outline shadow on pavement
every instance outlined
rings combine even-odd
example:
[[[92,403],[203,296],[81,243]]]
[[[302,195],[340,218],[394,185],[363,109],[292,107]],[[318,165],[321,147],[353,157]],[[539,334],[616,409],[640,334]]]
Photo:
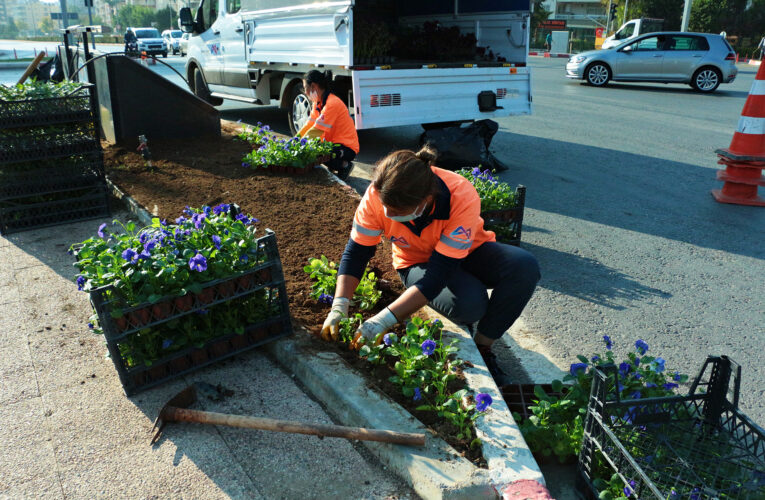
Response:
[[[716,156],[710,151],[709,168],[632,153],[508,132],[501,129],[494,143],[505,150],[536,152],[520,161],[508,162],[510,170],[500,174],[500,178],[509,182],[530,186],[525,204],[528,208],[562,215],[568,217],[703,247],[761,259],[765,258],[765,211],[754,207],[716,203],[710,194],[710,189],[719,189],[723,184],[715,179]],[[566,159],[563,166],[556,166],[562,157]]]
[[[622,310],[626,308],[623,304],[627,301],[642,301],[648,297],[669,298],[671,294],[649,286],[644,285],[619,271],[604,265],[596,260],[524,242],[522,246],[537,258],[543,271],[539,286],[551,290],[616,310]]]

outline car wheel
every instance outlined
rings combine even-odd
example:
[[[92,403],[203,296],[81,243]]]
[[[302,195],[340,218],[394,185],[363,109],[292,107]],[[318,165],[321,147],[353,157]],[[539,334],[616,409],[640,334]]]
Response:
[[[292,135],[296,135],[309,120],[312,110],[313,105],[311,101],[305,93],[301,82],[293,87],[290,102],[290,106],[288,109],[288,121]]]
[[[587,83],[593,86],[600,87],[607,84],[611,77],[611,72],[608,66],[602,63],[596,62],[588,66],[585,72],[585,76]]]
[[[194,93],[196,96],[214,106],[222,105],[223,100],[219,98],[212,97],[207,86],[202,74],[201,70],[199,68],[195,68],[194,73]]]
[[[719,86],[721,82],[721,74],[717,69],[710,67],[699,68],[694,74],[691,85],[697,91],[705,93],[710,93],[715,91]]]

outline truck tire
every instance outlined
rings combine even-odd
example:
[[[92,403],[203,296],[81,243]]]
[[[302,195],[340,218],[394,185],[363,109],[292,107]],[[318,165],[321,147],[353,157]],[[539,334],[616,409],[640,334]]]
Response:
[[[212,97],[207,86],[200,69],[195,67],[194,72],[194,93],[196,96],[214,106],[218,106],[222,104],[223,100],[219,98]]]
[[[289,102],[288,113],[288,119],[290,130],[293,136],[298,134],[310,117],[313,105],[311,101],[305,93],[301,82],[293,86]]]

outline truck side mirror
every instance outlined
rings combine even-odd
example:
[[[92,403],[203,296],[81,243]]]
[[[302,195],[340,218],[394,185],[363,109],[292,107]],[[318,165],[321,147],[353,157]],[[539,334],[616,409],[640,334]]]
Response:
[[[191,13],[191,9],[187,7],[182,7],[179,12],[179,18],[178,23],[181,30],[186,33],[191,33],[194,29],[194,21]]]

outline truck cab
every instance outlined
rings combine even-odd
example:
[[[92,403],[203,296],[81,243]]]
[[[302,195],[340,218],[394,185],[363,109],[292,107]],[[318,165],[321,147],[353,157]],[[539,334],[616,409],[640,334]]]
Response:
[[[287,112],[292,133],[296,133],[307,118],[311,106],[302,89],[302,75],[310,69],[320,69],[331,75],[333,92],[347,104],[358,129],[425,123],[450,123],[531,113],[530,71],[526,64],[529,36],[530,0],[482,0],[475,2],[453,0],[414,2],[403,0],[203,0],[193,17],[189,8],[180,9],[179,27],[192,35],[188,42],[186,74],[192,93],[216,106],[226,99],[261,105],[277,104]],[[408,42],[425,36],[442,41],[422,50]]]
[[[641,18],[630,20],[626,22],[612,35],[606,38],[602,45],[602,49],[608,49],[614,47],[646,33],[658,32],[663,30],[664,19]]]

